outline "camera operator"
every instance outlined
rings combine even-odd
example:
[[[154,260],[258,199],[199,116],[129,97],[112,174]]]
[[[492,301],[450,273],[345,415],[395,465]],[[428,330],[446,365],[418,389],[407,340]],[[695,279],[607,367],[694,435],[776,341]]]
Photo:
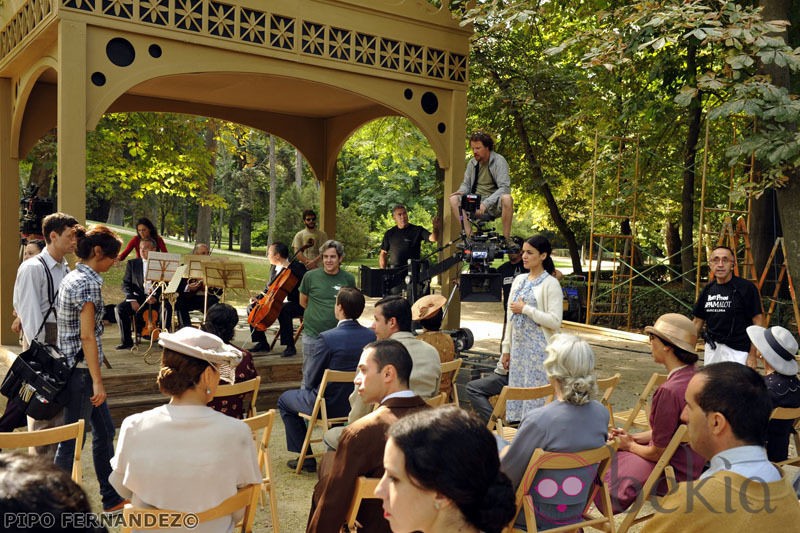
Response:
[[[466,194],[478,194],[483,199],[474,214],[480,219],[491,220],[501,216],[504,240],[509,241],[513,214],[513,200],[510,193],[510,180],[508,163],[503,156],[493,151],[494,141],[489,135],[480,131],[471,134],[469,139],[473,157],[468,163],[462,184],[456,192],[450,195],[449,199],[455,220],[459,220],[462,196]],[[468,222],[463,228],[468,238],[472,232],[471,227]]]

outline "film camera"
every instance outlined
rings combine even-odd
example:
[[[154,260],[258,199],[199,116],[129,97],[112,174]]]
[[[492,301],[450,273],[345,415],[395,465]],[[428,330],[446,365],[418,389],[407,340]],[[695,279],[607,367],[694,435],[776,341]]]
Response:
[[[20,209],[21,213],[19,230],[23,237],[41,235],[42,229],[42,220],[48,215],[54,212],[54,205],[52,199],[37,196],[39,185],[31,183],[25,191],[24,197],[20,201]]]

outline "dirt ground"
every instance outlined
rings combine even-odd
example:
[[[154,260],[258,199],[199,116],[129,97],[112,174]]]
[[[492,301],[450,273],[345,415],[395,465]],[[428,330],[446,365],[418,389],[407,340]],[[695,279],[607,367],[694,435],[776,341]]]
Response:
[[[597,360],[597,373],[599,377],[607,377],[619,372],[623,377],[612,398],[613,407],[617,411],[631,407],[652,373],[664,369],[652,362],[645,336],[625,334],[618,336],[595,330],[566,326],[563,330],[580,334],[593,346]],[[287,468],[286,462],[295,456],[286,451],[285,434],[281,419],[277,417],[270,446],[270,455],[278,498],[280,530],[287,533],[304,532],[316,475],[305,473],[298,476]],[[499,354],[503,312],[501,303],[463,303],[461,326],[471,329],[475,338],[473,350],[485,354]],[[100,510],[99,493],[91,458],[91,439],[87,439],[84,455],[83,466],[84,487],[89,495],[95,510]],[[272,521],[268,509],[260,508],[257,514],[255,531],[272,531]],[[111,326],[106,333],[105,345],[112,346],[117,342],[115,338],[116,328]],[[372,305],[376,299],[371,299],[361,321],[366,325],[372,322]],[[247,330],[242,326],[237,333],[236,341],[247,345]],[[6,369],[0,356],[0,376],[5,375]],[[5,398],[0,397],[0,408],[4,408]]]

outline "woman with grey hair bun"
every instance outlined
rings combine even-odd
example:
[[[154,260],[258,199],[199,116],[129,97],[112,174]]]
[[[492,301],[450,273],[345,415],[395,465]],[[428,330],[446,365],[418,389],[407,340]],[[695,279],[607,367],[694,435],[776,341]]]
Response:
[[[534,451],[539,448],[549,452],[578,452],[600,447],[606,443],[609,414],[605,407],[593,398],[597,392],[594,354],[587,342],[572,334],[553,335],[545,350],[544,368],[555,392],[555,401],[525,413],[513,442],[501,450],[501,468],[511,480],[516,489],[522,481],[528,463]],[[555,471],[541,470],[535,477],[530,490],[536,512],[538,530],[547,529],[581,521],[589,494],[590,482],[597,472],[594,467]],[[525,527],[524,513],[520,513],[516,522],[518,526]]]

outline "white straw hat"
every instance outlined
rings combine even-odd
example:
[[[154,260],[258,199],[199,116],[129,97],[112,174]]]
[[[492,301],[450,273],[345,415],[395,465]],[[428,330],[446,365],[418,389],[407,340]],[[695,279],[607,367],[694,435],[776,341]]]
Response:
[[[780,326],[774,326],[768,329],[755,325],[747,327],[747,334],[752,342],[760,352],[767,363],[780,374],[791,376],[798,374],[798,365],[795,359],[798,349],[798,343],[792,334],[786,329]]]
[[[218,371],[221,379],[230,383],[235,383],[235,368],[241,362],[243,354],[240,350],[224,342],[217,336],[192,327],[185,327],[173,333],[161,333],[159,337],[159,345],[184,355],[204,360],[214,365]]]

